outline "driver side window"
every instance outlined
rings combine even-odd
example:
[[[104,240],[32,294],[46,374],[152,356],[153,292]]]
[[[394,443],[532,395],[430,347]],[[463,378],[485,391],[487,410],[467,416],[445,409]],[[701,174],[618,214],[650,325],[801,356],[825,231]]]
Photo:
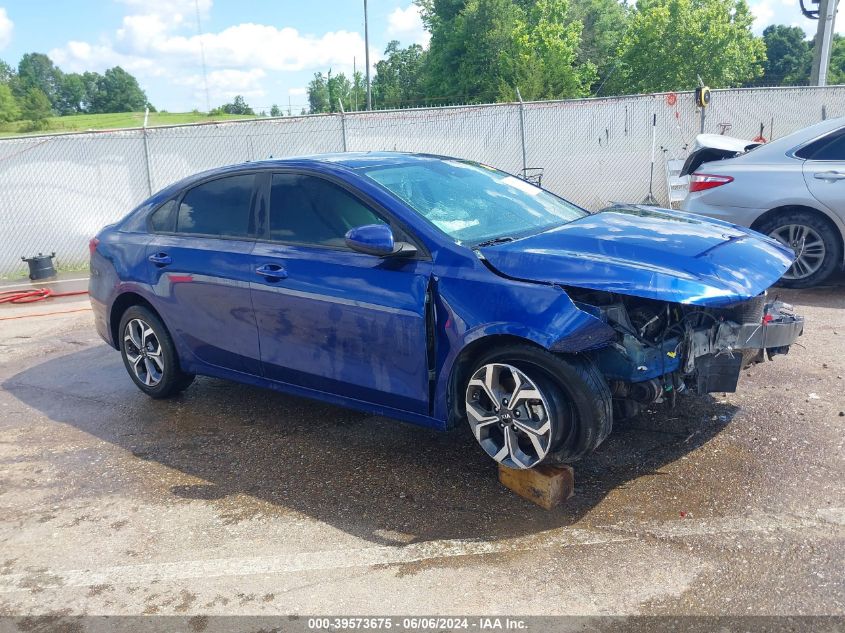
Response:
[[[387,223],[363,203],[339,186],[318,177],[300,174],[281,173],[272,175],[270,198],[269,236],[271,240],[297,244],[339,247],[345,246],[345,234],[351,229],[362,225]]]

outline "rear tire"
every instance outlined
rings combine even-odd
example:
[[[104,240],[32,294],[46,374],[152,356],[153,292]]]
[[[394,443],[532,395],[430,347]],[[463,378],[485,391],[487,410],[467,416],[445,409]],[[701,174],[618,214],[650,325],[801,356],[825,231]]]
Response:
[[[832,274],[842,262],[843,256],[841,241],[836,234],[836,229],[816,214],[805,211],[788,211],[768,219],[757,227],[758,231],[772,237],[795,251],[797,260],[777,284],[789,288],[806,288],[820,284]],[[805,251],[800,252],[802,243]]]
[[[468,423],[476,439],[488,455],[503,465],[512,468],[531,468],[541,464],[561,464],[573,462],[594,449],[607,437],[612,427],[611,395],[603,377],[591,361],[578,357],[563,358],[540,348],[527,345],[511,345],[487,352],[475,364],[464,387],[465,412]]]
[[[136,386],[149,396],[156,399],[168,398],[179,393],[188,387],[194,379],[194,375],[181,370],[175,346],[166,328],[158,316],[151,310],[143,306],[137,305],[127,309],[121,317],[119,329],[119,340],[120,350],[126,369]]]

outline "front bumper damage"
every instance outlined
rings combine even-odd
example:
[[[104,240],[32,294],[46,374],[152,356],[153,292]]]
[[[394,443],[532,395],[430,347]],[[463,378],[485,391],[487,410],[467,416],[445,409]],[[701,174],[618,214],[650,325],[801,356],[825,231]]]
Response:
[[[706,330],[693,331],[686,341],[687,347],[683,369],[684,374],[696,376],[695,390],[700,393],[735,392],[741,370],[749,365],[771,360],[775,355],[788,353],[790,346],[803,334],[804,318],[796,315],[790,305],[777,301],[766,305],[763,317],[758,322],[742,323],[723,321]]]
[[[677,394],[687,391],[696,393],[735,392],[742,370],[753,364],[770,360],[776,355],[788,353],[790,347],[803,332],[804,318],[795,313],[791,306],[780,301],[766,301],[765,294],[746,302],[724,309],[700,309],[675,304],[651,305],[643,316],[643,305],[631,306],[622,301],[588,307],[618,332],[617,341],[590,354],[608,381],[616,404],[625,404],[622,408],[630,414],[639,406],[666,401],[673,405]]]

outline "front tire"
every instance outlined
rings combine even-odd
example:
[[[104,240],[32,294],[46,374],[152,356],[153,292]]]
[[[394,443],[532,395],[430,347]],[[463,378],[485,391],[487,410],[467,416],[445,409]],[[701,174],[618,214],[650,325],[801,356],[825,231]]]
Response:
[[[815,214],[804,211],[784,212],[767,220],[758,227],[759,231],[775,239],[795,252],[796,259],[794,263],[779,281],[779,285],[790,288],[806,288],[820,284],[828,278],[842,261],[843,256],[841,243],[835,234],[835,229],[827,222]]]
[[[575,357],[562,358],[545,350],[527,345],[512,345],[488,352],[478,360],[465,386],[464,399],[467,420],[474,436],[486,453],[503,466],[519,469],[532,468],[544,463],[553,464],[571,463],[597,447],[609,434],[612,424],[611,396],[605,381],[594,365],[587,359]]]
[[[186,389],[194,379],[194,375],[182,371],[179,364],[177,352],[168,331],[157,315],[151,310],[143,306],[132,306],[123,313],[120,323],[120,351],[126,369],[136,386],[149,396],[158,399],[170,397]]]

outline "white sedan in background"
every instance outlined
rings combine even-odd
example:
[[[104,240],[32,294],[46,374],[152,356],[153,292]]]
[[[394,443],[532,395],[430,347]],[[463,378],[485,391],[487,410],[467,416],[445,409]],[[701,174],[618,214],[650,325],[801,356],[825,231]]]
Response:
[[[690,175],[690,187],[681,209],[749,227],[777,239],[795,251],[796,261],[780,281],[783,286],[799,288],[820,284],[843,265],[843,241],[845,237],[845,117],[824,121],[766,144],[761,144],[713,134],[700,135],[684,166],[682,175]]]

